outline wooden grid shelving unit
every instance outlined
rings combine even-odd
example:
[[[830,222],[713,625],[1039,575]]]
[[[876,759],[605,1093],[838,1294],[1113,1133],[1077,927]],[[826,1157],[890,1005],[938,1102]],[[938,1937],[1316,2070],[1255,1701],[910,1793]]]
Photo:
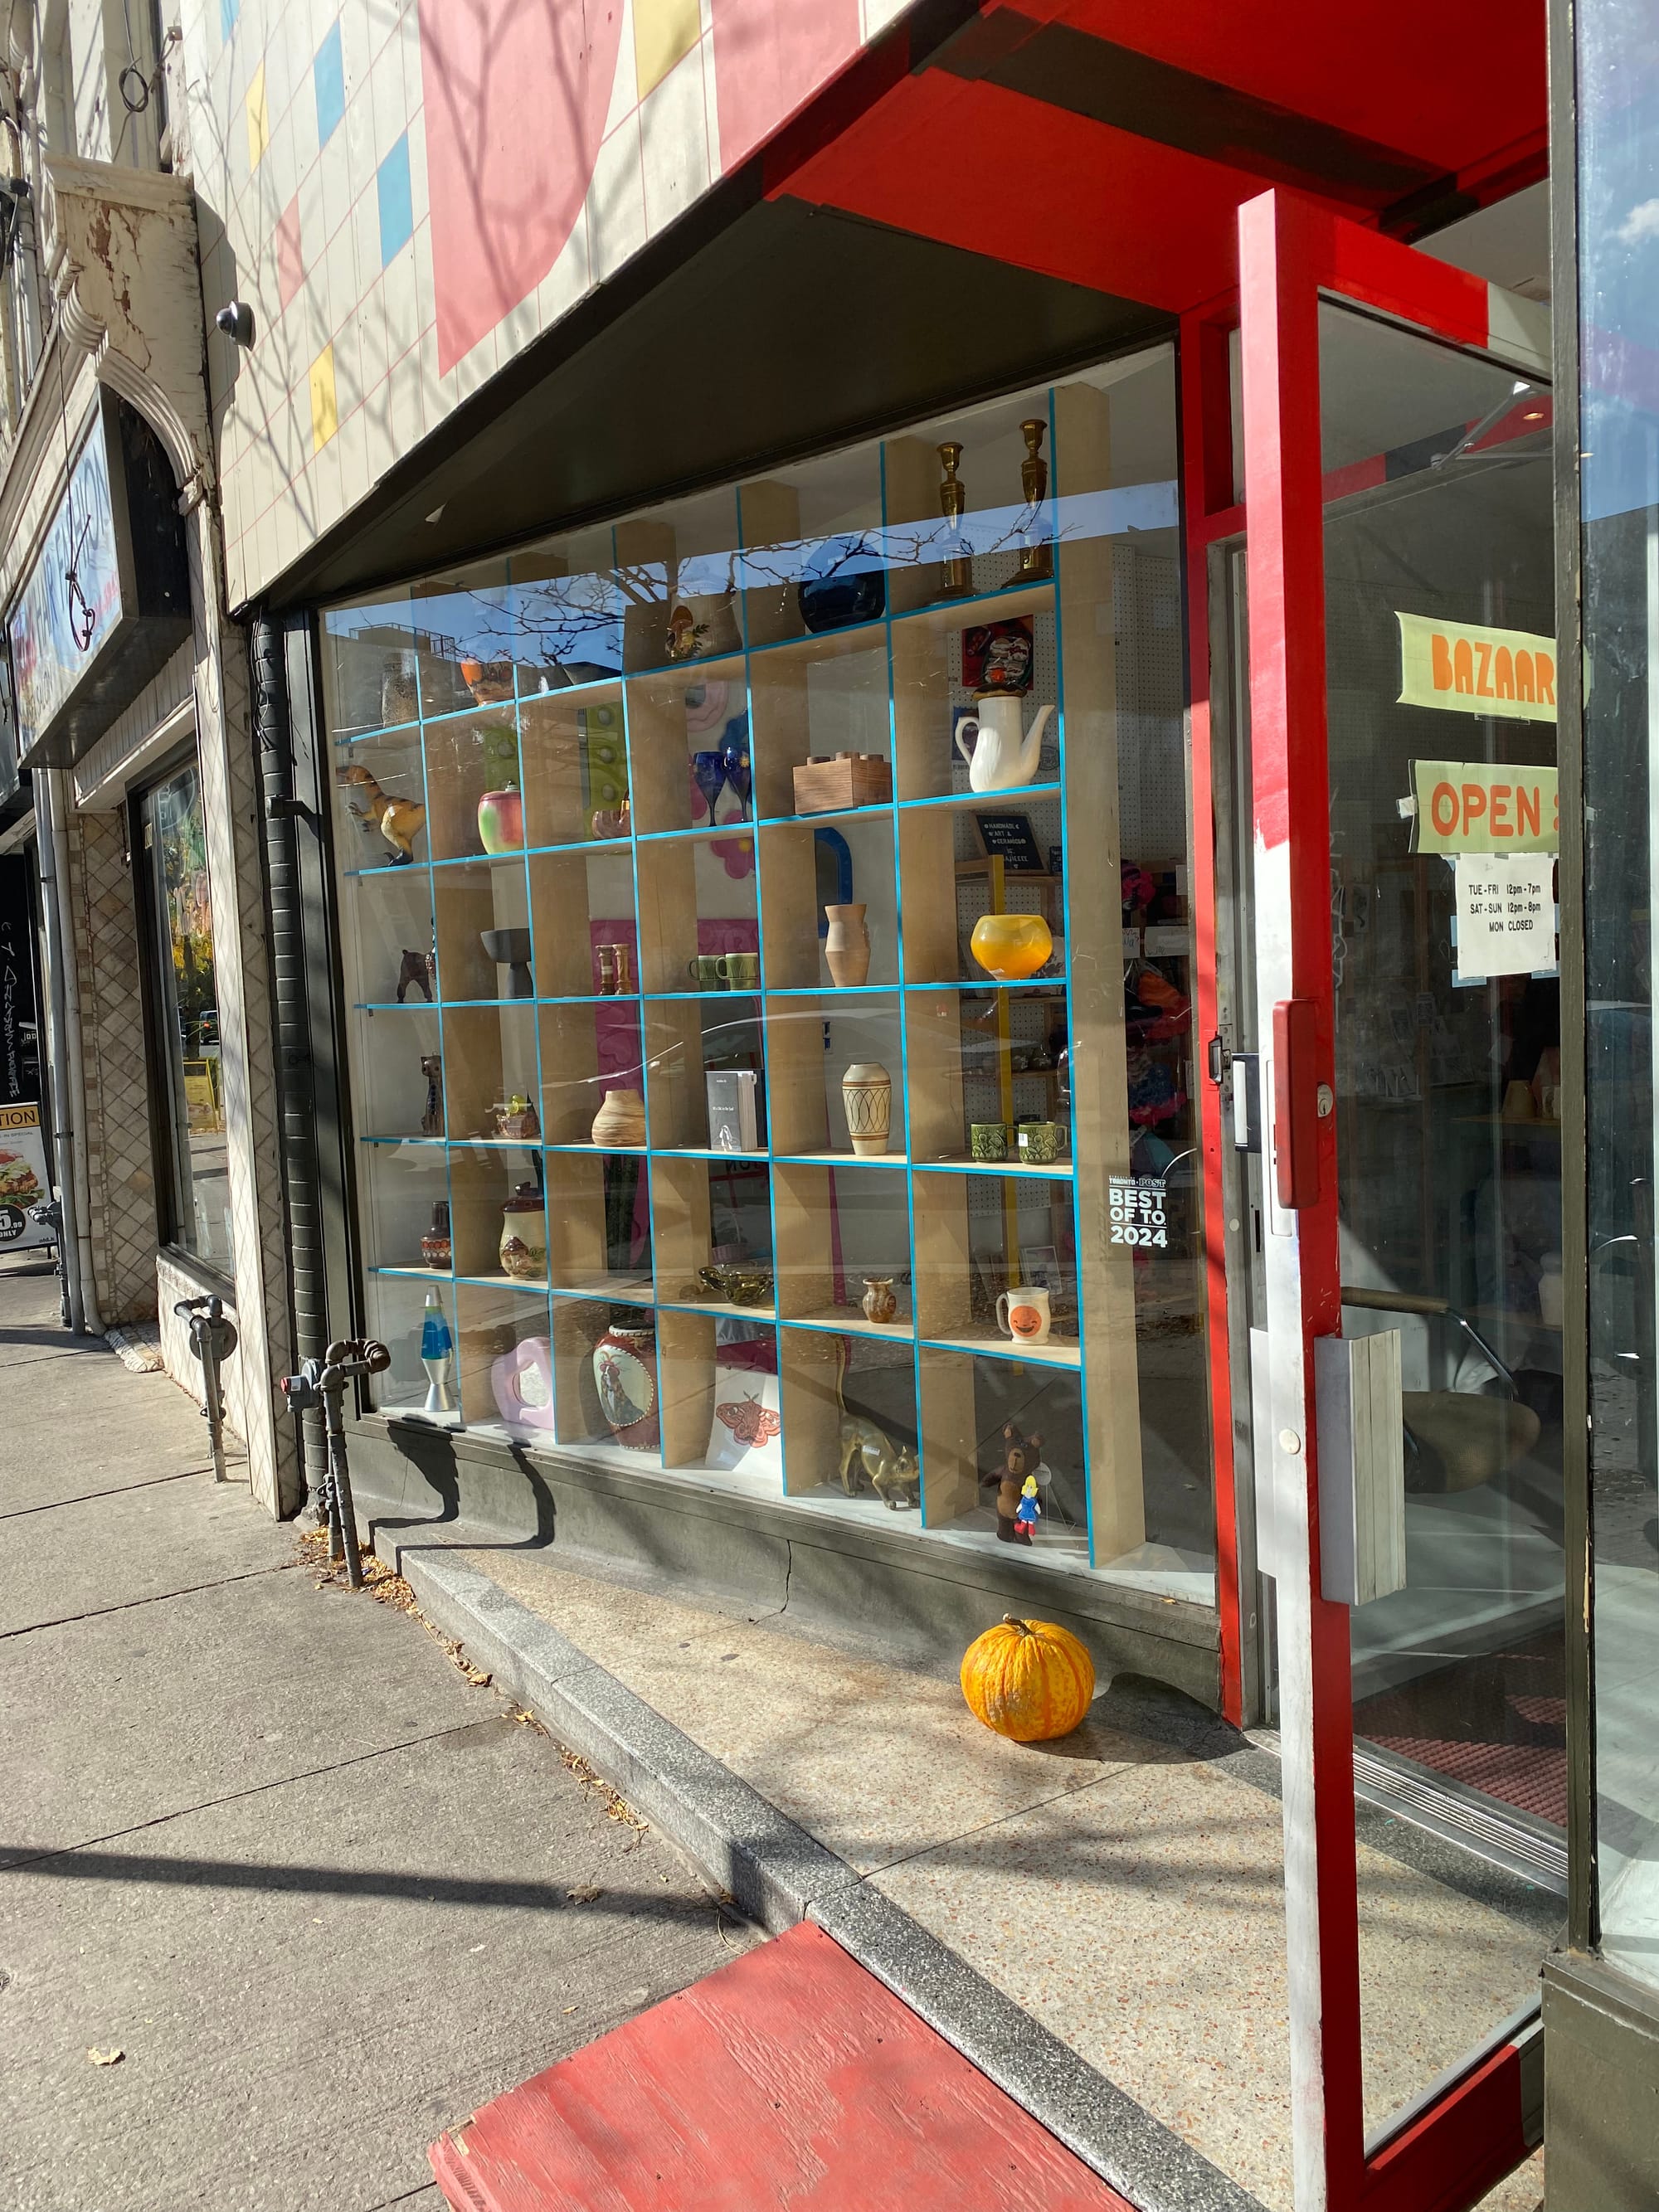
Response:
[[[878,1371],[891,1431],[919,1443],[921,1511],[889,1525],[940,1528],[988,1521],[975,1376],[1001,1362],[1079,1397],[1089,1561],[1109,1563],[1145,1539],[1132,1255],[1109,1241],[1107,1177],[1130,1172],[1119,896],[1118,775],[1111,541],[1061,537],[1047,580],[1017,580],[1018,549],[975,550],[971,591],[945,597],[933,438],[885,441],[866,531],[886,568],[880,617],[810,635],[787,579],[814,550],[789,483],[738,487],[719,651],[666,659],[667,614],[694,566],[670,520],[646,518],[607,531],[614,586],[584,679],[544,690],[532,654],[502,653],[507,697],[475,697],[438,586],[325,634],[331,740],[340,769],[367,768],[379,793],[425,807],[410,860],[394,860],[364,784],[342,779],[337,823],[370,1327],[406,1347],[433,1290],[455,1339],[456,1421],[486,1429],[501,1419],[491,1374],[515,1345],[546,1346],[544,1399],[519,1437],[696,1474],[708,1456],[720,1321],[740,1321],[775,1337],[784,1495],[833,1498],[842,1396]],[[1033,622],[1052,674],[1023,704],[1052,703],[1051,761],[1029,787],[977,797],[953,770],[951,692],[963,628],[1021,615]],[[1010,1118],[1056,1096],[1052,1070],[1014,1070],[1015,1039],[1047,1023],[1070,1040],[1072,1143],[1059,1162],[1035,1167],[970,1159],[964,1070],[990,1076]],[[609,1323],[632,1317],[654,1328],[662,1441],[654,1455],[615,1446],[598,1405],[589,1354]],[[793,771],[854,713],[884,733],[892,797],[835,813],[795,814]],[[1048,912],[1063,970],[1000,988],[968,960],[963,900]],[[1079,383],[1048,395],[1054,496],[1102,491],[1109,480],[1109,395]],[[1021,1244],[1059,1251],[1076,1293],[1047,1345],[1017,1348],[994,1324],[994,1292],[1021,1279]],[[1042,802],[1059,810],[1066,860],[1061,878],[1013,880],[973,844],[973,817]],[[872,969],[862,987],[836,988],[818,931],[827,884],[843,864],[871,916]],[[881,1060],[894,1084],[888,1153],[857,1158],[840,1109],[840,1072],[853,1059]],[[711,1141],[705,1075],[736,1065],[763,1076],[763,1110],[752,1154],[722,1152]],[[692,759],[744,718],[751,781],[742,819],[703,819]],[[503,1205],[538,1194],[546,1273],[515,1280],[496,1255]],[[509,782],[521,794],[522,846],[493,855],[480,849],[479,799]],[[770,1276],[770,1296],[746,1306],[713,1295],[699,1272],[726,1257]],[[520,577],[503,561],[486,585],[448,586],[474,623],[481,588],[511,637]],[[896,1319],[865,1319],[851,1246],[896,1280]],[[644,1129],[599,1142],[594,1117],[611,1087],[643,1095]],[[416,1413],[427,1380],[405,1350],[382,1390],[387,1410]],[[751,951],[755,972],[726,989],[702,988],[696,960]],[[421,1260],[434,1206],[449,1209],[449,1264]],[[517,1097],[532,1102],[536,1133],[501,1133],[494,1109]],[[435,957],[434,985],[394,989],[410,955]],[[602,945],[626,951],[626,988],[604,988]],[[534,584],[544,593],[560,565],[543,556]],[[514,962],[492,933],[518,933]]]

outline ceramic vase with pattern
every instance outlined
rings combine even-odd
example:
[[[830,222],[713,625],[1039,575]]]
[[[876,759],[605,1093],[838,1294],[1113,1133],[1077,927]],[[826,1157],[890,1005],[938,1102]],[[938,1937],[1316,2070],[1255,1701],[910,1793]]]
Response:
[[[891,1081],[888,1070],[879,1063],[854,1063],[845,1070],[842,1081],[842,1102],[853,1151],[860,1156],[880,1156],[887,1152],[890,1122]]]

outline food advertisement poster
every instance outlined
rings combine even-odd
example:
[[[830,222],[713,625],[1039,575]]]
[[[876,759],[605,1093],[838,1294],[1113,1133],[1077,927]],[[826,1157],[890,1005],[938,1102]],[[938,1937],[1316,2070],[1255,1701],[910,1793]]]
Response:
[[[26,1208],[46,1201],[51,1195],[40,1105],[33,1102],[0,1105],[0,1251],[46,1245],[56,1242],[52,1230],[34,1224]]]

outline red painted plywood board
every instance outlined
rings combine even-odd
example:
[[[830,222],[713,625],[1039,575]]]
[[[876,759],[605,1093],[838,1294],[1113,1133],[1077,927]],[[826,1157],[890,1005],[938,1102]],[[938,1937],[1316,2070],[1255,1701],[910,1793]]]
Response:
[[[432,2167],[448,2202],[460,2212],[865,2212],[896,2205],[917,2212],[1130,2212],[1132,2208],[820,1929],[805,1923],[641,2015],[488,2106],[431,2148]]]

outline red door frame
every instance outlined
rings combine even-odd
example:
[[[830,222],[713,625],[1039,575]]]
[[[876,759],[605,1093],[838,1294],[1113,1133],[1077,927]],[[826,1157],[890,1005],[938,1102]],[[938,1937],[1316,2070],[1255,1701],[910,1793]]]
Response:
[[[1349,1610],[1323,1596],[1319,1576],[1318,1448],[1310,1389],[1316,1338],[1340,1335],[1335,1124],[1320,1090],[1334,1086],[1318,317],[1321,294],[1339,297],[1452,343],[1509,357],[1523,374],[1540,372],[1518,341],[1494,331],[1495,287],[1285,191],[1268,191],[1239,209],[1240,295],[1259,1037],[1271,1054],[1275,1156],[1269,1172],[1289,1233],[1266,1237],[1272,1403],[1267,1418],[1274,1511],[1296,2204],[1299,2212],[1452,2212],[1473,2203],[1527,2154],[1519,2048],[1500,2045],[1368,2159],[1364,2141]],[[1196,720],[1204,699],[1204,792],[1208,797],[1207,638],[1203,546],[1241,521],[1218,476],[1230,314],[1225,307],[1188,319],[1193,380],[1188,400],[1188,538]]]

